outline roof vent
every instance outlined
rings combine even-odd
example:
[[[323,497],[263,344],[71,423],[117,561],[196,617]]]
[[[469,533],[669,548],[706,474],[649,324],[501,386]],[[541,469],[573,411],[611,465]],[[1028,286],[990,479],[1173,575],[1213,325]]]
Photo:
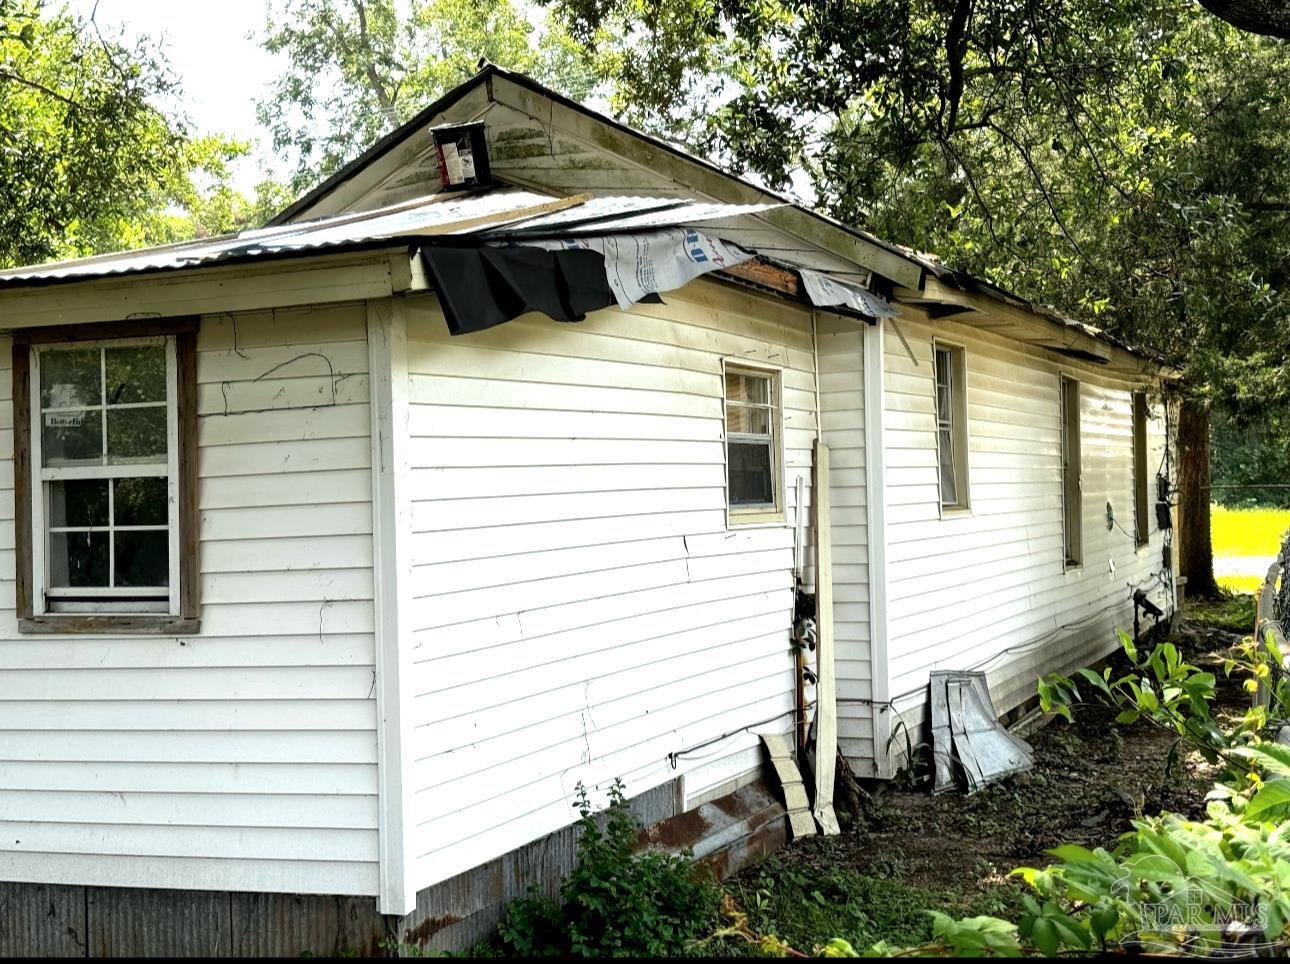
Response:
[[[491,185],[492,181],[483,120],[470,123],[438,126],[431,129],[439,164],[442,186],[445,191],[452,191],[485,188]]]

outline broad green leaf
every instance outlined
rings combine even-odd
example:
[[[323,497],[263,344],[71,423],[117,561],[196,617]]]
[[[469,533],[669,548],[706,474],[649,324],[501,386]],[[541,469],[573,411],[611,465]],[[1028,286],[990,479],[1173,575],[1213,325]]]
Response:
[[[1270,819],[1290,806],[1290,779],[1278,778],[1267,782],[1263,786],[1250,800],[1245,809],[1244,814],[1247,819]]]

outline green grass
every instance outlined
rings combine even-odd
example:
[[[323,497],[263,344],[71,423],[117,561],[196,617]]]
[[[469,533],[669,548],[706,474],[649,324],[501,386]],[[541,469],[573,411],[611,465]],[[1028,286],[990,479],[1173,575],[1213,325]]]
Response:
[[[925,911],[931,907],[960,917],[982,914],[1009,917],[1021,913],[1021,885],[1009,882],[970,892],[937,892],[900,881],[898,872],[886,877],[873,876],[835,865],[802,865],[775,854],[762,863],[754,876],[745,875],[726,883],[726,888],[749,917],[749,924],[760,934],[773,934],[794,947],[806,951],[833,938],[844,938],[859,950],[883,940],[900,947],[924,943],[931,938],[931,920]],[[730,938],[719,947],[706,948],[712,953],[737,956],[756,955],[754,947]]]
[[[1282,536],[1290,527],[1290,510],[1270,509],[1236,509],[1213,505],[1211,512],[1211,535],[1215,557],[1232,556],[1273,556],[1277,554]]]
[[[1187,618],[1198,623],[1245,635],[1252,633],[1254,625],[1255,597],[1247,593],[1238,593],[1221,600],[1212,601],[1189,598],[1184,599]]]
[[[1214,505],[1211,510],[1211,538],[1215,558],[1273,556],[1277,554],[1282,536],[1290,527],[1290,510],[1255,508],[1248,509],[1230,508]],[[1238,574],[1221,575],[1217,578],[1220,586],[1232,592],[1254,593],[1263,580],[1264,573],[1251,571]]]

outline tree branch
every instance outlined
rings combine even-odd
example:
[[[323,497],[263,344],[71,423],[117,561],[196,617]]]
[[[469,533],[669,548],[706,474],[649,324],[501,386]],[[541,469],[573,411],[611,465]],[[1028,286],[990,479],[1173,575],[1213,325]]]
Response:
[[[1205,9],[1241,30],[1282,39],[1290,39],[1290,5],[1283,0],[1197,0]]]
[[[61,102],[79,111],[84,109],[80,103],[54,90],[39,82],[31,80],[6,69],[0,68],[0,81],[10,81],[40,92]]]

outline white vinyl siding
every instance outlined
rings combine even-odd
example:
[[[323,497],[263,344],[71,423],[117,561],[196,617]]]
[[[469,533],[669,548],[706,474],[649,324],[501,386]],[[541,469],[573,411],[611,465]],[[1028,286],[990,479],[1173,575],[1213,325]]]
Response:
[[[815,424],[815,366],[808,312],[703,280],[666,295],[666,303],[595,312],[580,324],[559,324],[534,314],[480,333],[451,338],[433,297],[408,300],[415,627],[413,769],[417,886],[426,887],[570,823],[576,783],[602,786],[621,776],[631,796],[683,775],[687,802],[758,765],[758,729],[788,732],[793,704],[792,662],[789,651],[796,478],[809,479]],[[729,357],[782,369],[785,522],[726,531],[723,365]],[[670,764],[667,755],[777,715],[777,719]]]
[[[872,707],[867,701],[874,698],[870,621],[869,550],[867,517],[866,442],[864,431],[864,333],[861,323],[820,312],[816,321],[819,364],[821,438],[830,448],[830,482],[833,577],[833,607],[839,748],[860,776],[873,776],[874,742]]]
[[[0,339],[0,416],[4,432],[0,528],[0,776],[0,879],[57,883],[364,895],[377,893],[377,819],[371,552],[371,479],[365,310],[362,305],[204,316],[198,337],[200,569],[201,633],[183,637],[18,636],[15,621],[10,343]]]
[[[1136,548],[1134,537],[1100,523],[1107,500],[1126,519],[1133,506],[1132,393],[1138,385],[1094,365],[1075,365],[1054,355],[953,321],[923,322],[911,318],[898,321],[917,363],[890,329],[886,349],[888,651],[892,695],[918,691],[897,704],[916,725],[929,669],[987,668],[997,708],[1002,711],[1033,695],[1035,679],[1044,672],[1089,664],[1115,647],[1114,628],[1133,625],[1128,583],[1147,586],[1156,601],[1167,605],[1168,595],[1155,576],[1162,569],[1162,536],[1152,520],[1149,544]],[[932,390],[932,342],[942,336],[966,347],[969,460],[973,494],[972,514],[940,518],[935,414]],[[1084,519],[1083,567],[1064,571],[1060,377],[1063,371],[1079,378]],[[1158,413],[1147,425],[1148,462],[1153,471],[1163,457],[1163,420]]]

